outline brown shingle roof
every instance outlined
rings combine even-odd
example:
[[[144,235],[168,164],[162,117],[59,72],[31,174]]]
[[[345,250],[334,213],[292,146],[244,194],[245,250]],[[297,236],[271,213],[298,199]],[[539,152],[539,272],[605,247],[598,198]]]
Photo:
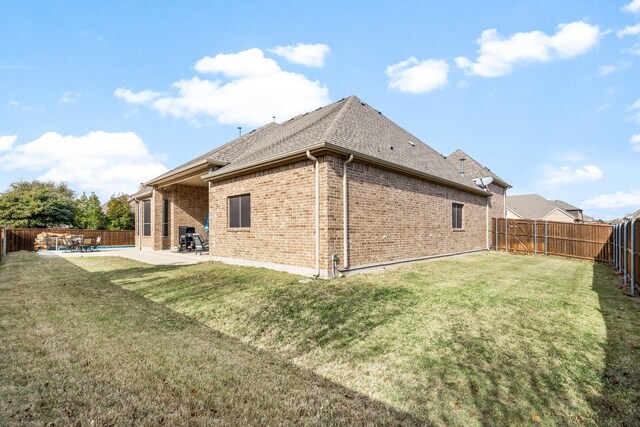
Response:
[[[457,169],[440,154],[389,119],[354,96],[350,96],[334,103],[305,114],[300,115],[280,124],[272,123],[257,129],[178,167],[160,177],[165,177],[189,167],[201,164],[206,160],[213,160],[225,164],[209,174],[204,178],[213,178],[265,163],[275,158],[281,158],[308,150],[319,148],[333,148],[385,164],[393,165],[431,177],[438,181],[476,193],[481,191],[470,178],[459,174]],[[159,177],[149,182],[158,181]]]
[[[516,213],[523,218],[532,219],[539,219],[543,218],[557,208],[560,209],[570,216],[576,218],[570,211],[575,211],[580,209],[566,202],[559,200],[548,200],[537,194],[530,194],[526,195],[507,196],[507,208]]]

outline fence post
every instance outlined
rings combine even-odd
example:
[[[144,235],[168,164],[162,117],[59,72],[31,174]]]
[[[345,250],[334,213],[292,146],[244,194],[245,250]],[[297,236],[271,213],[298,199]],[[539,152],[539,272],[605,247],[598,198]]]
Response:
[[[548,221],[545,220],[544,223],[544,248],[545,256],[549,255],[548,254]]]
[[[508,240],[508,229],[509,227],[508,218],[505,218],[505,252],[509,253]]]
[[[537,221],[535,220],[533,220],[534,236],[534,255],[537,255]]]
[[[628,248],[627,241],[627,222],[626,220],[623,224],[623,245],[624,243],[623,250],[624,257],[623,260],[623,267],[624,285],[628,284],[627,283],[627,272],[628,262],[627,260],[628,256],[627,252]]]
[[[616,271],[620,273],[620,224],[616,224]]]
[[[499,224],[497,216],[495,219],[495,250],[498,251],[499,251],[499,235],[498,230]]]
[[[619,255],[620,247],[620,238],[619,234],[620,228],[619,224],[615,224],[615,234],[614,232],[615,239],[615,243],[614,247],[615,251],[615,269],[618,273],[620,270],[620,253]]]
[[[618,227],[614,224],[612,228],[613,235],[612,246],[612,252],[613,250],[612,258],[614,269],[615,271],[617,267],[616,262],[616,233],[617,229],[615,228]]]
[[[630,271],[630,292],[631,296],[635,296],[635,250],[637,242],[635,240],[635,227],[636,217],[631,220],[630,230],[631,234],[631,249],[630,264],[631,262]]]

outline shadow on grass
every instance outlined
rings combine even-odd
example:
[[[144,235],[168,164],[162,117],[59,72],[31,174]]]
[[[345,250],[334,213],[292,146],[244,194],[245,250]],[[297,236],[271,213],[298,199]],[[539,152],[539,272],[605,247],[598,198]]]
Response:
[[[0,409],[12,422],[75,423],[121,424],[138,423],[151,425],[164,424],[325,425],[426,425],[425,421],[291,364],[269,352],[258,350],[234,338],[211,329],[193,319],[110,282],[114,277],[119,280],[136,278],[146,281],[145,275],[164,273],[173,267],[152,267],[138,271],[118,271],[112,276],[103,272],[90,272],[64,259],[28,259],[29,255],[20,255],[20,268],[31,270],[25,280],[6,276],[2,281],[20,304],[0,314],[1,325],[10,324],[0,353],[4,361],[0,384]],[[2,269],[16,268],[10,256]],[[147,277],[162,282],[159,277]]]
[[[322,281],[313,281],[307,284],[298,284],[298,277],[283,273],[254,268],[241,268],[219,264],[212,268],[205,264],[177,270],[173,267],[157,266],[147,268],[121,269],[103,273],[103,278],[172,308],[179,306],[191,308],[190,316],[205,324],[224,315],[238,327],[251,324],[251,330],[242,333],[256,343],[264,337],[268,337],[269,342],[287,348],[286,358],[295,357],[314,349],[327,347],[344,348],[356,341],[365,339],[375,328],[390,322],[415,303],[412,291],[404,287],[393,286],[383,287],[373,287],[365,285],[344,287],[340,282]],[[251,298],[251,303],[244,303],[235,310],[232,306],[243,298]]]
[[[297,286],[276,288],[268,292],[264,300],[264,308],[253,315],[251,322],[257,326],[254,338],[259,339],[261,335],[266,334],[273,336],[274,341],[295,344],[292,356],[296,356],[316,348],[330,347],[337,349],[348,347],[356,341],[364,340],[378,327],[391,322],[414,304],[413,294],[409,289],[401,287],[376,287],[364,285],[346,287],[339,283],[322,283],[323,292],[316,293],[312,286]]]
[[[623,289],[621,277],[617,276],[611,266],[595,264],[593,271],[593,289],[598,295],[600,306],[600,310],[605,322],[607,339],[604,348],[606,364],[601,381],[603,386],[601,396],[591,402],[593,409],[597,412],[599,425],[622,426],[640,426],[640,299],[627,296],[628,286]]]

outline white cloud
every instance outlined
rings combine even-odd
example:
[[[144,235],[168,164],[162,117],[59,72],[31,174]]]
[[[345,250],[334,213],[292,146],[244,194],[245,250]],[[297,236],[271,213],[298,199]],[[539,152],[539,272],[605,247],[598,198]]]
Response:
[[[133,132],[114,133],[101,131],[95,131],[82,136],[64,136],[54,132],[49,132],[32,141],[14,146],[12,142],[9,146],[9,150],[0,155],[0,167],[6,171],[23,170],[37,175],[37,179],[69,183],[72,188],[82,191],[94,191],[103,199],[110,197],[114,193],[131,193],[135,191],[139,183],[165,172],[167,168],[163,165],[150,153],[142,140]]]
[[[599,106],[592,112],[595,114],[599,114],[604,111],[612,107],[610,103],[604,103]]]
[[[17,139],[17,135],[9,135],[5,136],[0,136],[0,152],[8,151],[11,150],[14,143]]]
[[[550,36],[540,31],[522,32],[514,34],[506,39],[499,35],[496,29],[490,29],[483,31],[477,42],[480,46],[479,55],[475,63],[466,57],[459,57],[455,59],[457,65],[469,75],[477,75],[485,77],[497,77],[509,74],[517,63],[545,62],[557,59],[564,59],[574,57],[586,53],[597,44],[600,38],[599,28],[580,21],[567,24],[560,24],[555,35]]]
[[[609,209],[618,208],[637,208],[640,204],[640,189],[634,189],[626,191],[618,191],[614,193],[598,195],[584,201],[581,205],[587,208]]]
[[[598,68],[598,72],[600,76],[603,76],[608,75],[614,73],[617,69],[617,67],[612,65],[603,65]]]
[[[635,134],[637,135],[633,135],[630,140],[630,144],[632,145],[632,150],[635,151],[640,152],[640,134]]]
[[[265,57],[260,49],[255,48],[233,54],[220,54],[213,57],[204,57],[195,64],[195,70],[202,73],[221,74],[227,78],[227,82],[220,79],[209,80],[198,77],[176,81],[172,86],[178,92],[174,95],[146,90],[137,93],[125,88],[118,88],[115,94],[129,103],[145,105],[161,114],[197,123],[199,116],[211,117],[224,124],[262,125],[270,121],[272,116],[276,116],[281,121],[303,112],[312,110],[329,103],[328,89],[317,81],[312,81],[302,74],[283,71],[275,61]]]
[[[628,12],[635,13],[639,13],[640,11],[640,0],[632,0],[631,2],[623,7],[623,10]]]
[[[631,26],[627,26],[623,29],[616,32],[617,36],[621,38],[626,36],[630,36],[640,35],[640,24],[636,24],[636,25]]]
[[[219,54],[214,57],[205,57],[199,60],[195,65],[195,70],[201,73],[215,74],[220,73],[228,77],[235,78],[266,76],[276,74],[281,71],[276,61],[269,58],[265,58],[261,49],[253,48],[238,53],[226,54]]]
[[[114,91],[115,96],[125,100],[127,103],[134,104],[145,104],[163,95],[162,93],[148,90],[145,90],[135,93],[130,90],[126,88],[119,88]]]
[[[401,92],[408,93],[417,94],[429,92],[446,86],[449,66],[445,60],[429,60],[419,61],[414,57],[410,57],[409,59],[387,67],[386,74],[390,79],[388,86],[391,89],[396,89]]]
[[[586,165],[582,167],[574,169],[568,166],[558,167],[548,167],[544,172],[544,183],[548,185],[552,185],[578,183],[592,181],[600,179],[604,176],[600,168],[594,165]]]
[[[640,43],[635,43],[632,48],[622,49],[622,53],[624,53],[636,56],[640,56]]]
[[[633,104],[627,107],[627,111],[628,110],[640,109],[640,99],[637,99]]]
[[[325,57],[330,53],[330,48],[325,44],[307,44],[299,43],[294,46],[277,46],[269,50],[269,51],[286,59],[290,62],[306,66],[319,68],[324,66]]]
[[[60,103],[76,103],[81,94],[69,91],[65,91],[59,100]]]

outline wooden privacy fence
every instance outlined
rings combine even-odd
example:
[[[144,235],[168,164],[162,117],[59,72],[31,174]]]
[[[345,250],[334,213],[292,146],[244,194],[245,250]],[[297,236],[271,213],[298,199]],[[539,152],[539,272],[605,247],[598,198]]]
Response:
[[[613,261],[616,271],[623,275],[624,284],[629,286],[630,294],[635,297],[640,281],[640,229],[638,226],[638,218],[626,219],[618,223],[613,226],[613,234],[614,248]]]
[[[6,244],[6,252],[14,252],[22,250],[34,251],[34,241],[37,235],[44,232],[77,235],[94,238],[95,237],[101,236],[101,241],[100,246],[131,246],[135,244],[135,236],[133,230],[119,231],[97,230],[88,230],[61,228],[6,228],[5,232]]]
[[[570,223],[545,221],[510,219],[492,219],[492,249],[497,250],[504,250],[512,253],[553,255],[574,258],[584,259],[613,264],[617,272],[623,276],[625,285],[629,285],[629,293],[635,297],[640,281],[640,228],[637,223],[638,218],[624,220],[614,225],[600,224]]]
[[[497,218],[492,220],[492,247],[496,250],[503,250],[514,253],[552,255],[591,260],[606,263],[613,263],[613,226],[606,224],[594,224],[555,222],[551,221],[510,219],[501,219]]]

